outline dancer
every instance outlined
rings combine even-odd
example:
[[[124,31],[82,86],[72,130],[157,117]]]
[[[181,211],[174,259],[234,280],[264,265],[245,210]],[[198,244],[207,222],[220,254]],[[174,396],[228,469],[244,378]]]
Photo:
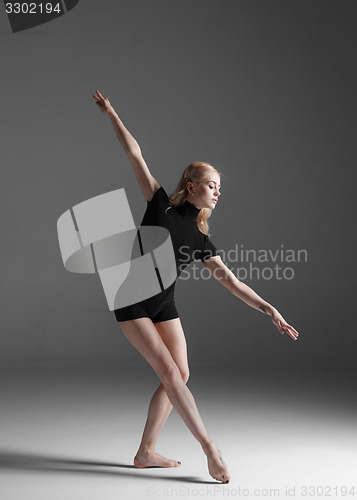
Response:
[[[296,341],[299,334],[292,326],[288,324],[279,312],[244,283],[240,282],[222,261],[208,235],[208,219],[216,205],[220,195],[220,173],[210,164],[203,162],[192,162],[182,174],[175,193],[169,197],[164,188],[152,175],[143,157],[138,143],[125,127],[109,101],[97,90],[93,96],[97,105],[110,119],[120,143],[132,164],[137,180],[147,202],[147,206],[141,225],[153,225],[165,227],[169,230],[174,250],[178,276],[193,259],[200,259],[216,279],[232,293],[252,307],[271,316],[272,321],[282,334],[286,332]],[[206,456],[210,475],[215,479],[227,484],[230,479],[230,474],[220,451],[209,436],[200,415],[193,396],[186,384],[189,377],[186,340],[174,299],[175,281],[171,286],[156,295],[132,305],[114,310],[116,319],[129,342],[138,350],[155,371],[161,381],[150,402],[147,419],[139,448],[134,458],[134,467],[141,468],[153,466],[166,467],[177,467],[181,463],[164,457],[155,452],[157,439],[173,407],[175,408],[201,446]]]

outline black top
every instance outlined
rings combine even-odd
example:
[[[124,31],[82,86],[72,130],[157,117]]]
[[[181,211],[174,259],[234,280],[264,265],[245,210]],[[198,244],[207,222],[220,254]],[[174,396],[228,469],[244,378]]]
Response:
[[[182,272],[184,268],[194,260],[199,260],[203,261],[213,256],[218,255],[216,248],[207,236],[198,229],[197,222],[197,217],[200,210],[187,200],[181,205],[177,207],[173,207],[166,211],[170,205],[168,196],[164,188],[161,185],[156,191],[150,201],[147,201],[147,207],[141,223],[142,226],[162,226],[169,230],[174,250],[178,275]]]

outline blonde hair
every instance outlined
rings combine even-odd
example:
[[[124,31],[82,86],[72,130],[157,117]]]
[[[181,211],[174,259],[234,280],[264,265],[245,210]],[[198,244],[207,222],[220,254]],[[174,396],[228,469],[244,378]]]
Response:
[[[166,209],[168,210],[173,207],[177,207],[183,204],[188,194],[187,184],[189,181],[199,185],[208,177],[210,173],[214,172],[221,175],[210,163],[197,161],[192,163],[184,170],[173,194],[169,196],[169,199],[171,206]],[[197,219],[197,225],[199,230],[206,235],[211,236],[208,232],[209,228],[207,220],[211,215],[213,209],[206,208],[202,208],[199,213]]]

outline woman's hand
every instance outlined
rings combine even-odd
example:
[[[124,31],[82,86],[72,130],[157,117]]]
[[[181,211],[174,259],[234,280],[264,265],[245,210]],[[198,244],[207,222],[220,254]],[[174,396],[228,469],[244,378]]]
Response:
[[[96,99],[96,103],[104,114],[108,115],[114,112],[114,108],[112,107],[108,98],[104,98],[97,89],[96,91],[97,95],[92,96]]]
[[[271,313],[271,317],[272,321],[277,327],[281,334],[283,334],[286,332],[295,340],[297,340],[299,334],[292,326],[288,324],[279,312],[274,308]]]

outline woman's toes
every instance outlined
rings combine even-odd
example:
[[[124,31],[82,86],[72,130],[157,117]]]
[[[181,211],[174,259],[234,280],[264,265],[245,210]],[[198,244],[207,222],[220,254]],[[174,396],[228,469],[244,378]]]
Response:
[[[223,483],[229,482],[229,473],[226,465],[221,454],[221,451],[212,443],[210,450],[207,455],[208,465],[210,475],[215,479]]]

